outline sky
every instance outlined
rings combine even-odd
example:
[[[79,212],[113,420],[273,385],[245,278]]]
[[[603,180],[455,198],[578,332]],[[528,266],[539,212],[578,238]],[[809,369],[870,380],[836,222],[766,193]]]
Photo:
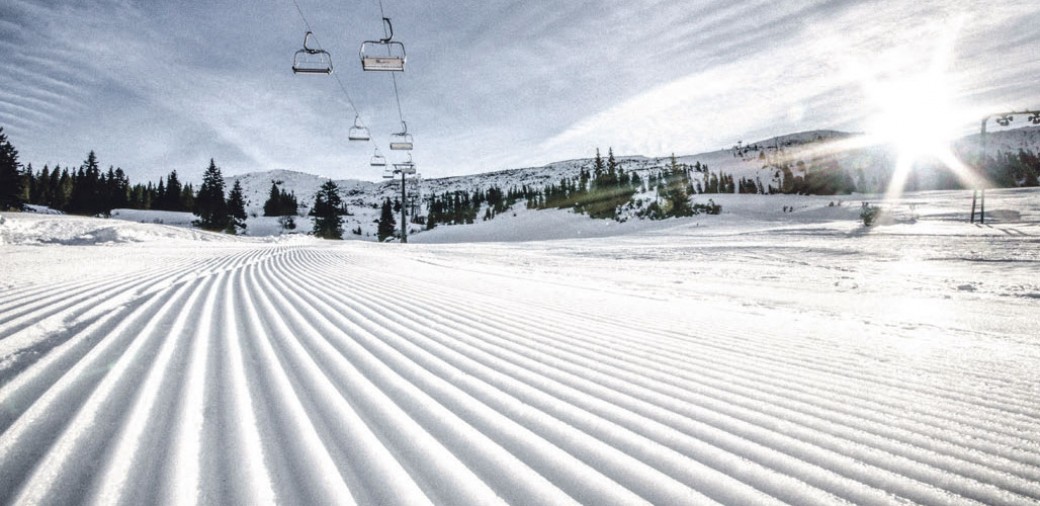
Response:
[[[396,75],[402,115],[414,140],[413,160],[426,178],[544,165],[554,161],[588,157],[611,146],[618,155],[694,154],[803,130],[869,131],[904,84],[930,71],[923,94],[941,86],[948,125],[964,134],[978,129],[979,118],[992,112],[1040,107],[1040,3],[1030,0],[727,1],[723,0],[528,1],[502,0],[383,0],[382,8],[408,53],[407,70]],[[388,150],[389,134],[402,130],[390,74],[362,71],[357,52],[362,41],[383,37],[379,1],[295,0],[250,1],[0,0],[0,123],[24,163],[79,166],[93,149],[104,166],[121,166],[135,182],[177,170],[182,180],[197,181],[212,157],[227,175],[274,169],[298,170],[339,179],[378,180],[382,172],[367,163],[377,147],[392,161],[404,161],[404,153]],[[291,62],[309,27],[332,58],[336,77],[292,75]],[[347,142],[347,133],[357,114],[372,132],[373,142]],[[915,103],[917,94],[896,103]]]

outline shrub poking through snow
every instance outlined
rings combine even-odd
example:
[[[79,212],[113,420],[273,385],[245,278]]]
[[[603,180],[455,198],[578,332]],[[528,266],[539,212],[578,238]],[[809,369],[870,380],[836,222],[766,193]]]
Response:
[[[864,201],[860,216],[865,226],[870,227],[874,223],[875,223],[881,211],[881,207],[873,207],[868,203]]]

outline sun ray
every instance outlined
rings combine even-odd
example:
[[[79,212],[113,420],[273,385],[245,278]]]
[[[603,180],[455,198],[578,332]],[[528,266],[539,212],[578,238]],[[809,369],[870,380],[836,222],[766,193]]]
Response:
[[[896,162],[883,197],[885,201],[901,198],[920,160],[937,161],[953,174],[962,187],[971,188],[985,186],[985,178],[974,168],[958,157],[951,147],[953,140],[962,133],[962,127],[974,123],[977,112],[957,103],[956,80],[947,72],[954,61],[956,35],[966,20],[962,17],[954,20],[937,40],[928,63],[919,67],[917,72],[903,68],[902,73],[892,74],[899,66],[890,61],[883,62],[878,71],[872,71],[858,62],[848,62],[854,75],[859,75],[863,91],[868,100],[865,105],[875,111],[866,124],[866,133],[826,142],[793,147],[786,150],[784,157],[789,159],[837,155],[867,148],[888,146],[894,150]]]
[[[901,154],[898,159],[892,174],[891,179],[885,193],[884,198],[884,202],[892,202],[902,197],[905,188],[906,182],[914,166],[914,157],[907,154]]]

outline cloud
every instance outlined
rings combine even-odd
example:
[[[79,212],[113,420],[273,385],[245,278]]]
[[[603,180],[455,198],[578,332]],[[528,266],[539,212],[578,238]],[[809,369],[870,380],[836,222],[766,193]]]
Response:
[[[754,136],[825,127],[857,128],[864,114],[863,76],[882,78],[923,65],[934,45],[931,39],[959,15],[970,14],[971,22],[957,38],[958,57],[950,64],[963,104],[977,107],[1030,101],[1037,68],[1037,10],[1009,0],[989,2],[924,0],[919,2],[747,1],[520,2],[496,0],[431,3],[402,0],[386,5],[398,38],[409,48],[409,70],[397,77],[405,119],[416,138],[414,160],[429,177],[530,165],[589,155],[594,147],[614,146],[618,153],[658,155],[721,147]],[[154,178],[174,167],[186,176],[202,171],[211,156],[229,173],[278,168],[306,170],[336,177],[379,178],[367,162],[377,144],[390,157],[402,156],[385,149],[388,135],[400,128],[389,75],[362,72],[357,63],[357,44],[380,33],[378,5],[324,0],[301,1],[310,24],[333,57],[338,75],[378,142],[371,144],[345,141],[355,115],[335,80],[293,77],[288,66],[306,28],[290,2],[243,4],[229,0],[188,3],[72,0],[68,2],[9,0],[0,5],[0,120],[27,161],[80,161],[91,148],[137,177]]]
[[[983,13],[971,11],[971,4],[928,2],[907,8],[903,2],[890,1],[839,9],[819,9],[812,13],[815,20],[799,25],[797,34],[784,44],[767,45],[755,40],[748,44],[716,44],[727,62],[699,70],[636,95],[574,123],[541,144],[546,151],[587,152],[591,146],[613,145],[616,151],[655,155],[724,147],[750,134],[771,135],[801,128],[861,128],[872,104],[864,98],[864,81],[924,71],[944,34],[955,31],[959,40],[979,39],[991,35],[1022,14],[1011,9],[992,8]],[[965,90],[978,89],[993,81],[977,71],[956,73],[950,76]],[[986,53],[962,50],[956,59],[960,66],[979,66]],[[1021,63],[1035,73],[1038,64],[1012,54],[1008,63]],[[971,30],[963,29],[957,18],[972,14]],[[1022,39],[1036,47],[1037,36],[1034,32]],[[1025,80],[1028,71],[1017,75]]]

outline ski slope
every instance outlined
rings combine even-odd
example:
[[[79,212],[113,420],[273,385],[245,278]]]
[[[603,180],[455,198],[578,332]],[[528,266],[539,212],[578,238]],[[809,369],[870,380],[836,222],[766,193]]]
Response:
[[[701,226],[690,220],[616,237],[515,243],[411,245],[324,242],[301,237],[275,242],[112,220],[4,214],[7,242],[0,250],[0,504],[185,504],[800,504],[1036,504],[1040,499],[1040,364],[1037,313],[1040,308],[1040,231],[1034,222],[1008,222],[977,226],[936,220],[864,229],[823,219],[813,216],[797,223]],[[114,227],[113,240],[82,240],[93,228]],[[26,240],[34,230],[63,240]]]

